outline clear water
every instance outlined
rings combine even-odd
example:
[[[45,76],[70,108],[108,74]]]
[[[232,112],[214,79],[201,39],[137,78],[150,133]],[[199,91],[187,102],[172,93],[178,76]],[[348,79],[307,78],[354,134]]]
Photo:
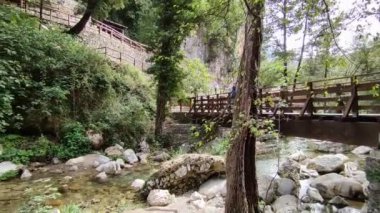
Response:
[[[76,204],[83,208],[85,212],[122,212],[125,210],[144,206],[145,204],[130,187],[133,180],[137,178],[146,179],[155,171],[159,169],[159,164],[154,165],[139,165],[130,169],[125,169],[123,174],[110,178],[109,182],[105,184],[96,183],[91,179],[97,174],[93,169],[83,170],[75,172],[69,172],[64,165],[55,165],[47,166],[49,171],[45,172],[37,171],[32,171],[33,176],[32,180],[27,181],[23,181],[17,178],[10,181],[0,182],[0,213],[7,213],[20,212],[25,206],[26,212],[34,212],[26,209],[36,206],[55,205],[59,208],[65,205],[72,204]],[[316,155],[309,147],[312,140],[300,138],[285,138],[276,142],[281,148],[279,153],[275,152],[265,155],[259,156],[256,163],[258,175],[276,175],[278,164],[278,154],[280,157],[280,163],[284,161],[286,157],[299,150],[304,151],[308,156],[312,157]],[[309,180],[302,180],[300,194],[305,193]],[[351,205],[360,209],[363,203],[351,201]],[[347,154],[353,160],[357,160],[361,162],[364,160],[352,155]],[[64,174],[54,174],[53,171],[59,169],[63,170]],[[63,179],[66,175],[74,177],[70,182]],[[57,192],[61,192],[59,196],[55,196]],[[61,189],[66,187],[66,191]]]

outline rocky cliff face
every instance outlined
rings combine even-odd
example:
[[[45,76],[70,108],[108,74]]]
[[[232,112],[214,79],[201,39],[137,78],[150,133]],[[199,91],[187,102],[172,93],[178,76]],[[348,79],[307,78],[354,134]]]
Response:
[[[206,64],[212,74],[215,78],[214,84],[219,86],[220,89],[229,87],[225,84],[225,80],[226,76],[236,68],[239,64],[239,59],[242,53],[243,49],[244,31],[243,26],[238,32],[238,37],[237,41],[230,42],[233,50],[228,50],[224,45],[218,44],[213,43],[213,41],[207,40],[205,31],[208,29],[198,29],[196,33],[186,38],[182,46],[182,47],[185,52],[186,57],[193,59],[199,59]]]

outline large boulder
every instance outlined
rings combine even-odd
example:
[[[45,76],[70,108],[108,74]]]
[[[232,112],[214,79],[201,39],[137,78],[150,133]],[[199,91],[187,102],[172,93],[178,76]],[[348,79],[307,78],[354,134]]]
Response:
[[[298,198],[292,195],[285,195],[280,197],[279,197],[273,204],[272,206],[275,213],[297,213],[298,211],[298,207],[297,209],[298,203]]]
[[[336,196],[340,196],[352,199],[364,199],[363,189],[362,185],[357,181],[351,178],[345,177],[341,175],[334,173],[330,173],[325,175],[320,176],[313,180],[310,184],[313,187],[318,189],[323,198],[330,199]]]
[[[291,160],[292,159],[287,159],[286,161],[281,164],[279,168],[278,173],[282,178],[287,178],[292,180],[298,185],[299,185],[300,175],[300,164],[295,161]]]
[[[19,166],[9,161],[5,161],[0,163],[0,179],[7,179],[13,177],[19,172],[20,168]],[[12,173],[15,175],[10,175]]]
[[[105,152],[107,156],[114,157],[119,157],[123,156],[123,147],[117,144],[113,146],[111,146],[105,149]]]
[[[161,165],[160,170],[155,173],[148,179],[144,188],[142,192],[145,195],[147,195],[151,189],[166,189],[170,190],[170,192],[178,194],[186,192],[190,190],[198,188],[198,187],[212,176],[225,173],[225,165],[224,158],[219,156],[215,156],[204,154],[186,154],[180,156],[175,159],[165,162]]]
[[[369,154],[372,150],[373,152],[373,148],[366,146],[359,146],[357,147],[353,150],[351,152],[357,155],[362,155]]]
[[[289,194],[297,195],[298,193],[297,187],[294,181],[290,179],[286,178],[280,178],[276,180],[277,182],[277,194],[281,196],[284,195],[291,195]]]
[[[124,154],[124,159],[127,163],[132,164],[136,163],[138,162],[138,158],[135,153],[132,149],[127,149],[126,151],[125,149],[123,156]]]
[[[295,161],[300,162],[306,159],[308,157],[301,151],[297,151],[297,152],[289,156],[290,159]]]
[[[148,196],[147,200],[149,205],[152,206],[166,206],[172,202],[174,198],[174,196],[170,194],[168,190],[154,189],[156,190],[151,190]]]
[[[103,155],[97,154],[87,154],[89,155],[82,156],[68,160],[66,163],[66,165],[72,166],[73,165],[78,165],[90,168],[91,167],[96,163],[100,165],[111,161],[111,159]]]
[[[220,195],[225,196],[226,194],[226,181],[225,179],[213,178],[214,179],[210,179],[201,185],[199,189],[199,193],[205,196],[206,196],[207,199],[210,199],[216,196]]]
[[[349,160],[345,155],[341,154],[328,154],[324,155],[318,156],[310,161],[307,167],[309,169],[314,169],[320,173],[340,172],[344,169],[344,163]]]
[[[320,152],[331,153],[342,153],[352,151],[350,150],[354,149],[354,146],[340,143],[331,142],[327,141],[323,141],[319,142],[320,141],[314,141],[310,146],[312,147],[310,148]]]
[[[88,130],[86,133],[87,136],[90,141],[93,148],[96,149],[100,149],[101,147],[104,143],[104,142],[102,134],[98,133],[96,133],[96,132],[92,130]]]
[[[257,180],[258,184],[258,188],[259,196],[266,204],[269,204],[273,202],[275,198],[275,195],[277,187],[277,182],[273,177],[265,175],[266,176],[258,176]]]
[[[158,162],[162,162],[166,161],[170,159],[170,155],[167,153],[163,151],[155,153],[152,157],[151,155],[152,160]]]
[[[305,179],[318,177],[319,175],[319,174],[316,170],[310,169],[308,169],[306,165],[301,165],[300,168],[300,179]]]

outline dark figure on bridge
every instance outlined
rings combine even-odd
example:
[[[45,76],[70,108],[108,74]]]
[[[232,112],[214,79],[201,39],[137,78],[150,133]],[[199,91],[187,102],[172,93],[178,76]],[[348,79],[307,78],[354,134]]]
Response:
[[[228,101],[229,107],[227,107],[231,110],[232,109],[232,105],[234,105],[236,96],[237,95],[237,91],[236,86],[233,86],[231,91],[228,95]]]

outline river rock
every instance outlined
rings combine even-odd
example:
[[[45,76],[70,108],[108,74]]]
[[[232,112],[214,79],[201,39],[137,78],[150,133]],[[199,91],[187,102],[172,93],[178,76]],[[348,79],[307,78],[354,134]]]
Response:
[[[306,159],[308,157],[301,151],[297,151],[297,152],[289,156],[290,159],[295,161],[300,162]]]
[[[170,159],[170,155],[168,153],[161,151],[163,152],[156,153],[156,154],[152,156],[152,160],[157,162],[161,162],[166,161]]]
[[[207,206],[213,206],[219,208],[224,208],[225,206],[225,202],[223,197],[218,195],[219,196],[216,196],[213,198],[207,201]]]
[[[205,196],[196,191],[192,193],[189,200],[191,201],[203,199],[205,198]]]
[[[148,160],[149,154],[140,152],[141,153],[136,153],[136,154],[139,159],[141,164],[148,164]]]
[[[23,180],[27,180],[31,178],[32,176],[31,172],[27,169],[24,169],[20,178]]]
[[[361,211],[357,209],[350,207],[346,207],[344,208],[340,209],[339,208],[338,213],[361,213]]]
[[[111,161],[111,159],[103,155],[97,154],[89,154],[75,158],[73,158],[67,161],[66,164],[67,165],[71,166],[72,165],[76,165],[83,166],[89,168],[93,166],[95,162],[95,161],[99,164],[103,164]]]
[[[171,203],[174,198],[174,195],[171,195],[168,190],[156,189],[150,191],[148,197],[147,196],[147,201],[150,206],[166,206]]]
[[[279,168],[278,173],[282,178],[287,178],[292,180],[297,184],[295,185],[299,185],[300,175],[300,164],[295,161],[288,159],[286,161],[281,164]]]
[[[315,188],[319,191],[323,198],[327,199],[331,199],[335,196],[340,196],[352,199],[364,199],[363,189],[362,185],[354,179],[350,178],[334,173],[328,173],[330,174],[323,175],[318,177],[311,182],[310,185]]]
[[[311,148],[315,150],[320,152],[331,153],[342,153],[352,151],[350,150],[354,149],[354,146],[345,144],[332,142],[324,141],[318,142],[320,141],[316,141],[311,144]]]
[[[357,155],[362,155],[369,154],[372,150],[373,152],[373,148],[366,146],[359,146],[357,147],[353,150],[351,152]]]
[[[348,159],[349,158],[342,154],[328,154],[324,155],[318,156],[310,161],[307,167],[309,169],[314,169],[318,172],[321,173],[340,172],[344,169],[344,164]]]
[[[52,163],[55,165],[59,164],[62,162],[56,157],[55,156],[52,160]]]
[[[118,163],[120,167],[123,168],[125,167],[125,163],[123,159],[119,158],[116,160],[117,165]]]
[[[270,205],[266,205],[264,208],[264,213],[273,213],[272,207]]]
[[[284,195],[276,199],[272,206],[274,210],[275,213],[297,213],[298,211],[297,207],[298,203],[298,198],[292,195]]]
[[[212,176],[225,173],[225,167],[224,158],[219,156],[215,156],[204,154],[187,154],[178,156],[176,159],[164,162],[161,166],[159,171],[155,172],[148,180],[144,188],[143,192],[144,196],[148,194],[150,190],[159,188],[162,189],[167,189],[174,193],[178,194],[186,192],[197,188]]]
[[[100,149],[104,142],[102,134],[98,133],[96,133],[96,132],[92,130],[88,130],[87,132],[86,130],[86,134],[91,143],[92,147],[95,149]]]
[[[266,175],[262,176],[259,176],[257,179],[258,183],[258,187],[259,197],[267,204],[268,204],[272,203],[275,198],[275,194],[277,186],[276,185],[277,182],[276,181],[273,177]]]
[[[336,196],[332,198],[328,203],[337,207],[338,208],[343,208],[349,205],[349,204],[345,199],[340,196]]]
[[[0,165],[0,177],[7,173],[12,172],[18,172],[19,170],[19,166],[9,161],[4,161],[6,162],[1,162]]]
[[[323,203],[324,199],[323,198],[317,189],[312,187],[310,187],[307,189],[307,193],[308,197],[312,200],[311,201]]]
[[[127,149],[126,151],[125,149],[123,156],[124,154],[124,159],[125,159],[127,163],[132,164],[137,163],[138,161],[138,159],[135,153],[132,149]]]
[[[140,151],[143,153],[148,153],[150,152],[150,148],[148,143],[147,143],[145,138],[139,143]]]
[[[123,147],[119,146],[121,145],[115,144],[117,145],[111,146],[105,149],[105,152],[107,156],[114,157],[119,157],[123,156]]]
[[[281,196],[284,195],[288,195],[292,194],[297,195],[297,189],[296,185],[293,180],[286,178],[280,178],[276,180],[277,182],[277,194]]]
[[[95,169],[99,172],[105,172],[107,174],[112,174],[114,175],[119,174],[121,173],[121,169],[120,164],[115,161],[112,161],[102,164]]]
[[[138,191],[143,188],[143,187],[145,183],[145,181],[141,179],[136,179],[132,182],[131,186],[134,190]]]
[[[300,179],[305,179],[318,177],[319,175],[319,174],[316,170],[310,169],[308,169],[306,165],[300,165]]]
[[[102,172],[100,173],[95,176],[95,180],[100,183],[104,183],[107,182],[108,178],[107,174],[104,172]]]
[[[206,202],[202,199],[198,199],[200,200],[191,201],[191,204],[197,208],[197,209],[201,209],[205,208],[206,204]]]
[[[69,171],[77,171],[79,169],[77,165],[72,165],[69,169]]]
[[[226,180],[224,179],[214,178],[212,179],[211,179],[202,184],[199,189],[199,193],[206,196],[208,200],[218,195],[226,196]]]
[[[344,175],[344,176],[352,178],[356,180],[362,184],[368,184],[367,177],[366,179],[366,174],[364,171],[358,170],[358,163],[354,162],[348,162],[344,164],[344,169],[342,173],[340,173]]]

